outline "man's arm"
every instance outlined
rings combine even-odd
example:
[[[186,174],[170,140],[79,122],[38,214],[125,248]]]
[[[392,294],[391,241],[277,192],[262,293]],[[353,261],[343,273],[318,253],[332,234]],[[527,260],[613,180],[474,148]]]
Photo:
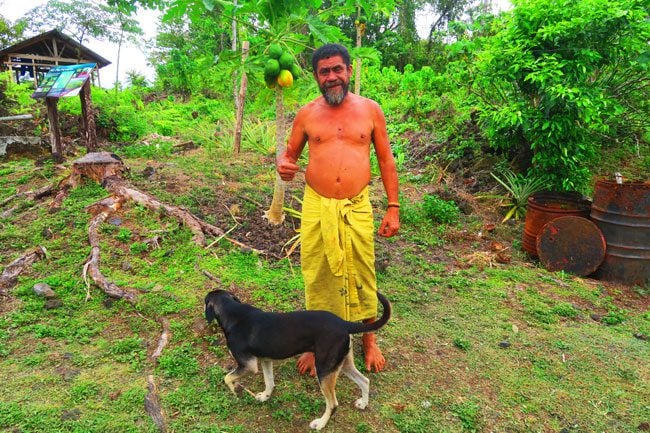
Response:
[[[386,192],[388,203],[388,207],[378,232],[380,236],[387,237],[394,236],[398,231],[400,227],[399,212],[399,185],[395,162],[393,156],[388,137],[385,118],[383,112],[377,103],[373,101],[373,130],[372,137],[378,161],[383,184]]]
[[[291,182],[300,168],[297,164],[297,161],[301,154],[307,141],[307,136],[303,124],[303,120],[304,114],[302,109],[298,111],[298,112],[294,120],[291,132],[285,152],[279,155],[276,161],[276,169],[282,180]]]

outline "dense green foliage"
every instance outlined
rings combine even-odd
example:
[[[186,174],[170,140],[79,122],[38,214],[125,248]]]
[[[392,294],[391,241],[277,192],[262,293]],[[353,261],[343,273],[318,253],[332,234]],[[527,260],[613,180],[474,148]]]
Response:
[[[631,144],[643,138],[648,126],[648,51],[647,42],[650,37],[650,27],[647,20],[647,2],[639,0],[606,1],[599,0],[566,1],[535,0],[516,2],[512,12],[493,22],[486,36],[473,41],[476,45],[469,48],[473,61],[464,63],[486,135],[492,146],[521,155],[524,164],[535,174],[548,180],[550,184],[559,189],[584,189],[590,180],[589,167],[594,163],[601,147],[610,148],[612,142]]]
[[[165,203],[181,207],[228,233],[210,239],[208,248],[193,244],[192,233],[170,214],[126,202],[117,215],[100,225],[101,269],[109,281],[138,293],[136,305],[111,299],[83,277],[88,254],[88,210],[108,195],[102,186],[88,180],[71,189],[59,212],[49,212],[50,197],[38,199],[26,192],[59,183],[70,172],[65,165],[22,159],[0,161],[0,253],[3,266],[40,244],[49,254],[22,273],[7,298],[0,298],[0,430],[28,432],[159,432],[144,407],[148,375],[155,376],[170,432],[285,432],[302,430],[322,409],[322,398],[314,379],[296,376],[294,361],[277,363],[277,386],[274,397],[262,405],[247,394],[235,399],[223,384],[223,375],[233,364],[220,332],[206,327],[202,314],[204,292],[217,286],[232,289],[259,307],[283,312],[303,307],[303,283],[296,261],[233,246],[227,236],[246,244],[274,236],[260,217],[272,193],[276,139],[275,91],[264,84],[263,67],[271,42],[292,53],[307,75],[282,92],[289,117],[320,93],[310,75],[311,50],[328,40],[353,45],[358,17],[367,16],[365,40],[352,55],[362,57],[362,95],[378,100],[388,119],[388,131],[400,178],[400,236],[377,241],[378,285],[393,303],[393,320],[377,334],[389,362],[387,370],[372,377],[371,407],[361,413],[351,408],[357,390],[343,377],[338,388],[341,405],[329,428],[342,433],[379,432],[630,432],[647,430],[648,288],[630,288],[543,270],[520,251],[522,223],[497,224],[501,219],[520,219],[529,193],[544,186],[588,192],[593,176],[621,171],[629,178],[650,173],[647,53],[648,25],[641,1],[627,0],[529,1],[518,1],[512,11],[496,16],[478,7],[458,9],[467,2],[447,0],[407,0],[394,2],[297,0],[249,1],[191,0],[108,0],[122,15],[134,14],[139,7],[158,7],[164,14],[151,59],[158,73],[153,84],[133,73],[124,88],[91,90],[101,144],[121,157],[129,168],[128,182]],[[34,134],[47,134],[43,102],[32,99],[30,85],[15,85],[6,74],[0,82],[0,115],[34,113]],[[234,113],[233,88],[244,70],[249,76],[240,154],[233,157]],[[65,137],[77,137],[79,98],[62,98],[59,105]],[[441,14],[427,40],[416,38],[414,16],[427,4]],[[386,209],[374,160],[372,199],[376,217]],[[150,356],[161,340],[160,323],[169,322],[171,338],[157,361]],[[49,283],[61,304],[53,305],[33,291],[35,283]],[[282,255],[296,244],[296,227],[285,221]],[[251,51],[245,63],[232,47],[234,39],[251,41]],[[14,41],[21,28],[0,20],[0,35]],[[256,391],[263,386],[260,376],[247,378],[244,385]],[[199,148],[179,153],[174,144],[192,142]],[[474,186],[495,204],[475,200]],[[302,185],[295,180],[288,193],[297,198]],[[207,279],[202,270],[219,277],[220,283]],[[233,18],[239,33],[230,33]]]
[[[541,179],[554,189],[589,191],[594,167],[601,163],[603,154],[648,143],[649,107],[648,41],[650,32],[644,0],[586,0],[562,2],[562,7],[549,0],[515,2],[512,10],[496,16],[478,6],[464,2],[432,1],[374,2],[358,1],[296,1],[239,2],[238,6],[225,2],[115,0],[103,13],[124,14],[126,24],[137,7],[158,7],[164,11],[151,59],[158,73],[151,89],[141,77],[131,77],[133,87],[111,97],[96,91],[100,125],[111,140],[125,142],[138,140],[152,132],[169,137],[183,128],[188,113],[164,119],[159,116],[166,102],[189,101],[185,110],[203,112],[207,103],[211,120],[230,118],[237,72],[248,72],[247,115],[252,123],[273,119],[273,92],[265,88],[263,69],[271,42],[291,53],[305,71],[310,71],[309,56],[313,48],[329,40],[348,43],[354,56],[364,57],[361,77],[364,95],[379,101],[386,112],[398,157],[409,159],[408,145],[397,137],[407,131],[423,131],[447,149],[441,160],[451,161],[469,153],[483,152],[489,147],[505,157],[518,174]],[[289,113],[318,94],[312,80],[299,80],[293,88],[284,92]],[[415,15],[424,6],[440,14],[431,25],[427,40],[420,40],[415,29]],[[244,63],[231,44],[245,39],[251,42],[250,54]],[[364,18],[363,48],[353,48],[360,16]],[[1,32],[8,38],[22,27],[7,22]],[[76,24],[82,34],[99,20],[91,18]],[[464,21],[455,21],[463,10],[467,13]],[[150,108],[144,100],[158,100]]]
[[[273,40],[294,53],[307,71],[310,48],[330,39],[350,43],[354,38],[356,14],[368,15],[364,47],[358,54],[366,57],[362,72],[363,94],[380,102],[389,119],[398,154],[408,158],[408,144],[399,143],[398,134],[425,129],[437,143],[450,143],[444,159],[451,160],[490,147],[504,155],[518,173],[540,179],[548,186],[562,190],[589,191],[593,167],[599,163],[602,152],[647,143],[648,113],[648,66],[647,43],[650,33],[642,0],[583,0],[558,6],[548,0],[515,3],[513,10],[494,16],[479,8],[468,9],[469,21],[452,22],[458,15],[457,5],[431,1],[443,22],[450,21],[448,28],[434,22],[428,42],[414,37],[413,10],[423,6],[418,2],[374,5],[350,1],[338,3],[291,3],[291,15],[277,14],[279,3],[244,3],[242,8],[231,10],[217,2],[206,8],[186,3],[186,15],[169,12],[157,42],[156,60],[158,76],[156,88],[188,97],[200,94],[222,100],[232,97],[232,74],[240,67],[238,56],[230,50],[231,34],[226,30],[231,16],[239,22],[240,37],[252,41],[251,55],[242,68],[250,73],[248,114],[259,116],[257,101],[270,101],[271,95],[264,87],[262,68],[268,44]],[[316,95],[313,83],[303,81],[287,101],[290,111]],[[468,126],[477,122],[480,134]]]

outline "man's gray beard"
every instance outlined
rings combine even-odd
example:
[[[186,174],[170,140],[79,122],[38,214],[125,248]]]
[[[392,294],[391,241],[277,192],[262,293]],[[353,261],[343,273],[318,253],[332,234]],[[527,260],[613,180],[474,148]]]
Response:
[[[337,92],[330,92],[331,89],[326,87],[321,87],[321,91],[327,103],[330,105],[336,106],[341,104],[348,93],[349,85],[348,83],[341,83],[341,91]]]

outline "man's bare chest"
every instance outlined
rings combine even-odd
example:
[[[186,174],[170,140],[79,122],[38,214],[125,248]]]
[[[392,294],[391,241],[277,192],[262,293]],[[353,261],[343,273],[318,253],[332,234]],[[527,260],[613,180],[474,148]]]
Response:
[[[328,119],[323,119],[311,122],[306,129],[307,138],[310,145],[326,144],[333,142],[345,142],[351,144],[367,145],[371,142],[372,134],[372,122],[356,118],[330,118]]]

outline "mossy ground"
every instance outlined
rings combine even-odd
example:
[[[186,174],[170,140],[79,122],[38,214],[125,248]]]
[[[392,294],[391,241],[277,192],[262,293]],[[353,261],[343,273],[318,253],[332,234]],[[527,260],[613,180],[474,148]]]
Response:
[[[314,379],[296,374],[294,359],[276,363],[277,388],[272,399],[262,405],[246,394],[237,399],[227,391],[222,376],[234,365],[220,332],[204,323],[203,296],[218,284],[202,274],[206,270],[247,301],[266,309],[282,311],[302,308],[302,281],[296,257],[282,259],[284,245],[295,233],[297,222],[290,218],[279,228],[267,226],[261,215],[270,202],[274,177],[272,159],[251,152],[234,159],[229,153],[199,149],[182,155],[158,155],[155,159],[122,155],[130,169],[129,182],[168,203],[183,206],[202,218],[230,232],[231,237],[270,254],[260,255],[242,250],[223,239],[206,249],[193,244],[191,233],[172,218],[129,204],[102,227],[102,270],[110,281],[141,292],[136,305],[110,299],[82,278],[82,267],[89,253],[87,206],[108,195],[102,187],[89,181],[72,191],[59,213],[48,213],[49,198],[33,201],[18,197],[0,208],[0,262],[4,266],[34,246],[45,246],[48,256],[21,275],[9,298],[0,303],[0,432],[153,432],[157,430],[143,407],[147,374],[155,374],[171,432],[306,432],[309,421],[322,413],[324,402]],[[331,432],[635,432],[650,429],[650,367],[648,290],[549,272],[520,252],[522,223],[489,225],[500,221],[498,210],[464,195],[474,209],[452,225],[437,225],[423,218],[418,205],[423,193],[438,188],[406,175],[402,176],[404,226],[398,238],[377,241],[379,287],[393,303],[394,317],[377,335],[388,361],[387,370],[371,377],[371,403],[362,413],[352,407],[358,391],[343,377],[338,386],[339,409],[326,429]],[[36,168],[30,160],[0,162],[0,199],[63,179],[66,169],[48,164]],[[158,343],[160,317],[170,320],[172,339],[155,366],[148,359]],[[46,309],[46,301],[31,290],[39,281],[49,284],[62,302],[58,308]],[[378,219],[382,212],[381,183],[373,178],[373,201]],[[497,260],[492,247],[495,242],[506,247],[508,262]],[[257,390],[264,385],[260,375],[246,379],[248,389]],[[301,193],[301,180],[291,183],[287,201]],[[146,240],[159,235],[159,248],[147,247]]]

